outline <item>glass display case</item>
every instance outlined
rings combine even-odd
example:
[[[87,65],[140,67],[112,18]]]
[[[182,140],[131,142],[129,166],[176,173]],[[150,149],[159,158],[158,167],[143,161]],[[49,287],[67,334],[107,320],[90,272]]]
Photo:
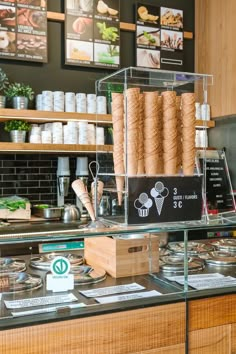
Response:
[[[208,212],[205,199],[206,191],[206,183],[205,166],[200,170],[196,165],[195,128],[200,126],[202,130],[207,130],[209,122],[204,109],[200,120],[196,118],[196,102],[207,105],[207,87],[213,83],[213,79],[211,75],[145,69],[129,67],[114,73],[96,82],[97,95],[107,95],[111,109],[113,128],[113,158],[102,156],[97,152],[97,160],[99,167],[98,178],[104,182],[104,190],[110,201],[109,211],[99,211],[106,221],[123,225],[151,224],[167,222],[200,220],[204,223],[208,218]],[[203,158],[203,166],[206,147],[201,150]],[[106,202],[104,197],[102,203]]]

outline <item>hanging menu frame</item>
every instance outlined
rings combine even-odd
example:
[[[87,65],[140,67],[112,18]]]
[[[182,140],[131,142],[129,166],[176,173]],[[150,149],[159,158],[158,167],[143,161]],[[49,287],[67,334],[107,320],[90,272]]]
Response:
[[[108,0],[104,1],[98,0],[76,0],[72,2],[71,0],[65,0],[65,64],[68,65],[96,67],[110,69],[120,69],[120,0]]]
[[[142,67],[156,69],[172,70],[181,71],[184,65],[183,58],[184,41],[183,22],[183,10],[145,4],[137,2],[136,7],[136,67]]]
[[[8,59],[46,63],[48,60],[47,37],[47,0],[7,0],[3,1],[0,1],[0,59]]]

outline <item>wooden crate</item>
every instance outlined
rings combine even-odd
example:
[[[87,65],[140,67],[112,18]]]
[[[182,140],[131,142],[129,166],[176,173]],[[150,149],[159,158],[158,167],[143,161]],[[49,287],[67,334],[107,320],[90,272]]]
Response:
[[[116,278],[136,275],[147,274],[150,272],[158,272],[159,268],[159,241],[157,236],[152,236],[150,239],[148,234],[144,238],[130,239],[120,239],[109,237],[99,237],[85,238],[84,252],[84,256],[87,263],[94,267],[97,266],[102,267],[107,273]]]
[[[26,209],[24,209],[20,208],[14,211],[11,211],[7,209],[0,209],[0,219],[4,219],[8,220],[13,219],[24,219],[29,220],[31,216],[31,212],[30,203],[26,203]]]

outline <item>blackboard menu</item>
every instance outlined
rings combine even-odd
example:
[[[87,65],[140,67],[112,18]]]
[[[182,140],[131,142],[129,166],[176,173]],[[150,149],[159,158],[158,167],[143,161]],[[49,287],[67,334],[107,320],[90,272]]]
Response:
[[[140,67],[171,70],[180,70],[183,65],[183,10],[149,5],[137,3],[136,10],[136,65]]]
[[[47,15],[46,0],[19,0],[15,1],[11,0],[7,0],[3,1],[0,1],[0,58],[39,62],[47,62]]]
[[[128,190],[129,194],[128,211],[128,224],[139,224],[168,222],[185,221],[200,220],[202,212],[202,178],[198,176],[186,177],[173,176],[171,177],[132,177],[128,179]]]
[[[118,0],[108,0],[104,1],[100,0],[65,0],[65,40],[66,54],[65,63],[72,65],[87,66],[117,69],[120,65],[120,28],[119,19],[120,13]]]
[[[230,178],[229,172],[227,166],[225,155],[223,152],[220,152],[218,158],[216,157],[205,158],[206,180],[206,203],[209,213],[217,211],[220,213],[235,210],[234,200]],[[203,171],[203,166],[204,160],[200,157],[200,165]]]

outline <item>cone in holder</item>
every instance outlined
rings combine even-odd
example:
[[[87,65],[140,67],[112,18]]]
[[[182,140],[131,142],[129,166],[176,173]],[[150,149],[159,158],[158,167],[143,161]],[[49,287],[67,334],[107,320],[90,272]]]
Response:
[[[122,195],[124,187],[124,176],[116,176],[120,174],[124,175],[125,171],[124,164],[124,95],[120,93],[112,93],[112,112],[113,132],[113,136],[114,144],[113,151],[114,171],[116,175],[115,180],[116,178],[116,184],[118,201],[118,205],[122,205]]]
[[[95,221],[95,215],[93,206],[89,195],[86,187],[81,179],[78,179],[72,182],[72,187],[77,196],[80,200],[81,202],[87,210],[92,221]]]
[[[182,132],[182,158],[183,174],[189,176],[194,175],[195,159],[195,93],[183,93],[182,96],[182,123],[183,127]]]

